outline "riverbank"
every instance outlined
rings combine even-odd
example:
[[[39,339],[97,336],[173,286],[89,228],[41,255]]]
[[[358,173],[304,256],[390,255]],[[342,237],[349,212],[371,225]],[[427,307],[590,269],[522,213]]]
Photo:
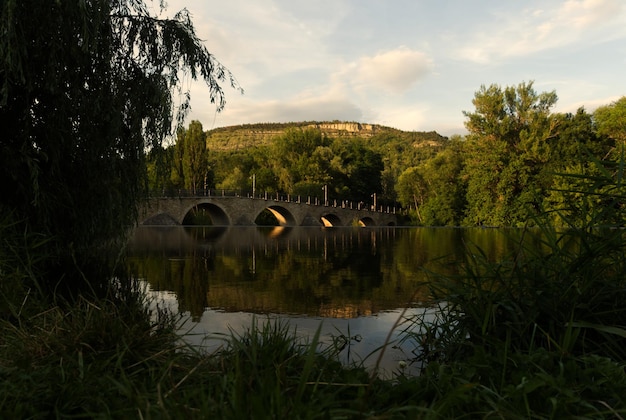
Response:
[[[3,418],[421,418],[493,417],[506,418],[622,418],[626,416],[626,362],[624,309],[626,261],[621,231],[608,230],[577,237],[577,245],[565,246],[562,236],[548,255],[521,248],[513,260],[485,263],[478,250],[468,254],[464,275],[436,281],[442,288],[432,290],[434,300],[447,297],[439,318],[426,323],[417,316],[403,334],[407,343],[413,343],[424,367],[419,376],[405,376],[401,366],[391,379],[383,380],[361,366],[344,366],[336,359],[342,343],[320,348],[318,334],[305,343],[293,335],[287,324],[256,322],[246,332],[226,337],[221,352],[206,354],[185,344],[178,334],[179,317],[163,308],[151,307],[137,280],[117,281],[106,296],[95,299],[82,296],[70,302],[38,295],[34,290],[15,288],[0,324],[0,413]]]

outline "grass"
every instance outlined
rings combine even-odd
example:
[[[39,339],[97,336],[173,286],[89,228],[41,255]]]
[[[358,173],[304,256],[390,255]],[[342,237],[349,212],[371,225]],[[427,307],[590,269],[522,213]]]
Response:
[[[0,321],[0,417],[7,418],[282,418],[452,418],[463,417],[558,418],[577,416],[591,418],[619,418],[626,413],[626,387],[621,328],[606,318],[619,314],[620,309],[591,319],[570,314],[583,302],[594,307],[582,294],[571,310],[563,313],[564,303],[554,305],[555,297],[541,296],[542,308],[536,308],[537,302],[526,302],[528,295],[501,287],[510,283],[515,270],[495,267],[474,277],[449,279],[455,293],[441,308],[441,315],[434,322],[415,319],[403,336],[428,352],[418,353],[424,366],[420,376],[410,377],[398,372],[393,380],[380,380],[358,365],[342,367],[337,354],[347,348],[345,340],[335,340],[335,346],[321,348],[318,334],[304,342],[287,324],[255,321],[246,332],[226,336],[223,348],[216,354],[204,354],[184,344],[176,332],[179,319],[163,309],[150,314],[139,287],[111,291],[108,297],[50,304],[29,295],[12,317]],[[594,295],[620,298],[594,288]],[[506,274],[497,280],[494,272]]]
[[[419,376],[407,376],[401,368],[392,379],[382,380],[356,363],[344,367],[339,361],[340,352],[350,351],[351,333],[339,334],[328,347],[321,346],[318,333],[305,341],[285,323],[254,321],[248,330],[226,336],[221,350],[209,355],[185,344],[178,335],[179,317],[150,303],[136,281],[119,276],[104,295],[83,293],[68,300],[36,288],[41,245],[39,238],[12,232],[6,220],[0,257],[0,418],[306,418],[433,418],[626,418],[626,240],[623,229],[602,227],[605,221],[621,219],[621,171],[606,177],[592,193],[615,206],[568,209],[566,229],[555,229],[547,223],[539,223],[540,231],[528,229],[513,255],[495,263],[470,244],[459,276],[442,278],[434,276],[430,284],[434,308],[417,317],[399,320],[403,340],[415,347],[415,361],[421,367]]]
[[[255,324],[244,334],[238,335],[233,332],[220,353],[208,355],[184,344],[176,333],[177,319],[166,311],[159,311],[153,319],[144,312],[147,305],[127,305],[125,300],[99,298],[91,301],[81,298],[70,305],[58,305],[29,317],[0,321],[0,417],[5,418],[124,418],[128,417],[149,418],[256,418],[260,417],[291,418],[329,417],[333,411],[350,403],[367,384],[368,376],[364,369],[345,370],[330,354],[317,352],[319,332],[310,343],[304,343],[289,331],[288,324],[274,323]],[[128,293],[142,293],[137,289]]]
[[[455,417],[467,412],[480,417],[529,418],[623,418],[626,413],[626,259],[624,230],[611,224],[624,219],[622,200],[622,167],[602,178],[595,178],[591,190],[588,184],[582,194],[600,198],[606,204],[590,208],[585,200],[572,204],[564,218],[567,226],[557,229],[542,220],[538,220],[539,231],[528,229],[512,255],[495,263],[490,263],[480,249],[469,246],[465,261],[460,262],[462,273],[456,277],[441,278],[431,283],[432,297],[440,306],[439,316],[433,322],[417,317],[404,334],[404,340],[410,340],[421,350],[415,361],[426,365],[420,380],[437,379],[425,387],[434,390],[432,409],[441,415]]]

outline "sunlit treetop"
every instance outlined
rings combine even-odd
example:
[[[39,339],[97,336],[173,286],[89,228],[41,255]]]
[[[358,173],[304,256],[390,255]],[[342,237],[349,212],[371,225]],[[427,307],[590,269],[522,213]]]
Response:
[[[626,95],[611,104],[599,107],[594,113],[594,119],[599,133],[615,140],[626,141]]]

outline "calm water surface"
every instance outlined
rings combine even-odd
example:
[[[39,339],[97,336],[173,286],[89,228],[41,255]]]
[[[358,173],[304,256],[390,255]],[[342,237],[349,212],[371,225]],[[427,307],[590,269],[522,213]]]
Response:
[[[424,313],[428,296],[427,281],[434,281],[433,273],[447,275],[454,274],[465,254],[480,247],[490,259],[499,260],[512,251],[518,235],[517,231],[488,229],[422,228],[337,228],[179,227],[141,227],[136,229],[129,245],[129,263],[134,273],[148,284],[151,293],[188,318],[183,328],[192,332],[186,339],[196,345],[217,349],[222,341],[216,338],[231,331],[241,332],[250,327],[253,316],[260,324],[268,319],[287,320],[300,336],[312,336],[321,324],[323,341],[328,343],[341,335],[352,338],[342,353],[344,362],[364,360],[367,366],[373,366],[378,356],[376,350],[385,343],[388,333],[401,315],[408,317]],[[411,362],[414,348],[409,344],[387,346],[381,368],[389,374],[396,370],[400,360]]]

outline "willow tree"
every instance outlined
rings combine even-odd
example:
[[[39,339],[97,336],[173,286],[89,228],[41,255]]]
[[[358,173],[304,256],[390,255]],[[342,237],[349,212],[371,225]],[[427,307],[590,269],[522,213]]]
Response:
[[[188,13],[184,10],[170,19],[154,17],[142,0],[41,1],[37,0],[4,0],[0,3],[1,33],[0,40],[0,119],[3,123],[0,145],[1,212],[11,214],[21,228],[43,235],[46,239],[51,262],[88,254],[91,247],[114,238],[134,222],[137,210],[135,204],[142,195],[145,184],[145,151],[159,147],[177,124],[181,124],[189,107],[189,93],[180,87],[182,78],[203,79],[207,85],[212,103],[221,111],[225,104],[223,85],[239,89],[231,73],[209,52],[196,35]]]

